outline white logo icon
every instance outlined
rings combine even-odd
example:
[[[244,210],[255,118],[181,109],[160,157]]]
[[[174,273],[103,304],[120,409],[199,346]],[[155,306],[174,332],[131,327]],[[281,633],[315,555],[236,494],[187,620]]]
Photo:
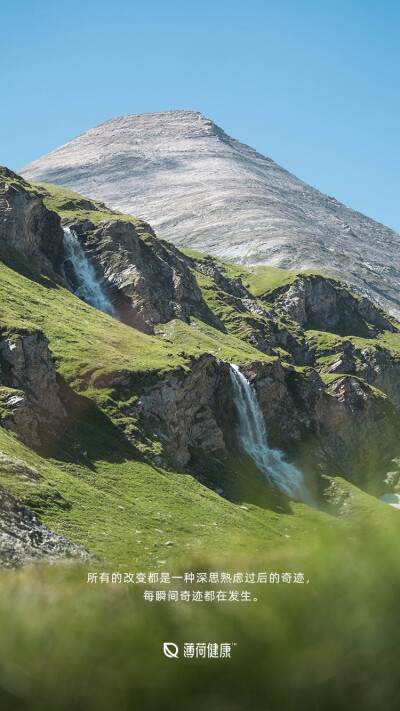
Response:
[[[177,645],[174,643],[170,642],[168,643],[164,643],[163,647],[164,655],[169,658],[178,658],[178,654],[179,650]]]

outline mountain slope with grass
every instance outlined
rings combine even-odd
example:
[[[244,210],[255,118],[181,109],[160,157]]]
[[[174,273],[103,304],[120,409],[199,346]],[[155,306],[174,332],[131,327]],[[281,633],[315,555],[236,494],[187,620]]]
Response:
[[[15,505],[65,540],[65,555],[90,556],[113,563],[157,568],[184,555],[226,550],[248,552],[286,544],[288,540],[311,540],[316,531],[346,527],[353,518],[397,522],[397,511],[377,499],[386,491],[398,491],[400,478],[398,437],[399,411],[400,326],[392,317],[336,280],[314,272],[290,272],[268,267],[244,267],[178,248],[157,238],[150,225],[58,187],[30,184],[7,169],[0,169],[0,484],[6,493],[2,500],[3,519]],[[315,506],[291,499],[265,478],[238,441],[238,415],[229,364],[237,364],[254,389],[266,424],[269,444],[301,471]],[[103,313],[75,295],[76,267],[66,254],[62,228],[73,230],[79,247],[111,303],[114,315]],[[30,536],[30,547],[46,554],[40,536]],[[13,519],[14,537],[24,526],[23,515]],[[3,545],[3,564],[12,564]]]

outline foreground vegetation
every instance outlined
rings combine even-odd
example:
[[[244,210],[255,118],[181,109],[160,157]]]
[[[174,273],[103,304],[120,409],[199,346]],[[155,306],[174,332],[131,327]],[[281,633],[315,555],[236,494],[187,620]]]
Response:
[[[283,711],[317,709],[329,710],[391,711],[398,708],[398,661],[400,650],[398,593],[400,582],[397,545],[399,524],[371,526],[315,537],[302,545],[288,543],[287,548],[266,546],[258,555],[193,556],[163,566],[176,576],[186,571],[302,571],[309,583],[253,585],[251,589],[258,602],[148,602],[143,599],[143,589],[168,589],[171,585],[86,584],[88,568],[68,565],[53,567],[40,566],[0,574],[0,704],[5,711],[72,711],[133,711],[187,711]],[[167,659],[162,653],[163,642],[174,642],[182,648],[183,642],[236,642],[228,659]],[[105,566],[94,562],[89,569],[101,572]],[[191,589],[219,588],[203,584]],[[218,586],[245,589],[251,585]]]

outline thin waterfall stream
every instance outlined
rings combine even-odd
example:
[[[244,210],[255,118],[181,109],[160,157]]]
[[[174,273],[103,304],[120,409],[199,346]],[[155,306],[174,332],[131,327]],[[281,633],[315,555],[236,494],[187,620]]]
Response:
[[[235,403],[239,417],[238,428],[238,437],[240,446],[253,460],[258,468],[270,482],[283,492],[292,497],[308,503],[310,502],[310,496],[305,486],[302,473],[293,465],[285,461],[281,451],[269,448],[266,427],[263,414],[259,405],[255,390],[236,365],[230,363],[230,374],[234,392]]]
[[[63,271],[63,275],[70,286],[72,292],[79,298],[95,308],[105,313],[115,316],[115,311],[113,305],[107,296],[93,266],[87,257],[83,249],[75,232],[67,227],[63,227],[64,236],[63,243],[64,243],[65,259]]]

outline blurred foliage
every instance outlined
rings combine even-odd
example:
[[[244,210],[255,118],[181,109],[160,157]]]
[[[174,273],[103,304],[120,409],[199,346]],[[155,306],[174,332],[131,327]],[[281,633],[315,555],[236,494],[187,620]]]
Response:
[[[18,572],[3,572],[0,577],[0,700],[2,709],[76,711],[132,710],[183,711],[287,711],[302,709],[386,711],[398,708],[398,661],[400,652],[399,603],[400,572],[397,542],[400,523],[400,514],[398,522],[365,528],[351,527],[346,534],[337,530],[296,546],[278,550],[272,547],[257,557],[187,558],[176,563],[171,575],[189,570],[268,571],[303,571],[310,584],[288,584],[242,585],[240,589],[251,587],[258,602],[144,602],[143,589],[165,589],[172,586],[86,583],[87,568],[72,565],[31,567]],[[230,659],[183,659],[168,659],[163,655],[162,642],[235,642]],[[92,563],[91,570],[102,571],[102,565]],[[219,589],[204,583],[197,588]]]

